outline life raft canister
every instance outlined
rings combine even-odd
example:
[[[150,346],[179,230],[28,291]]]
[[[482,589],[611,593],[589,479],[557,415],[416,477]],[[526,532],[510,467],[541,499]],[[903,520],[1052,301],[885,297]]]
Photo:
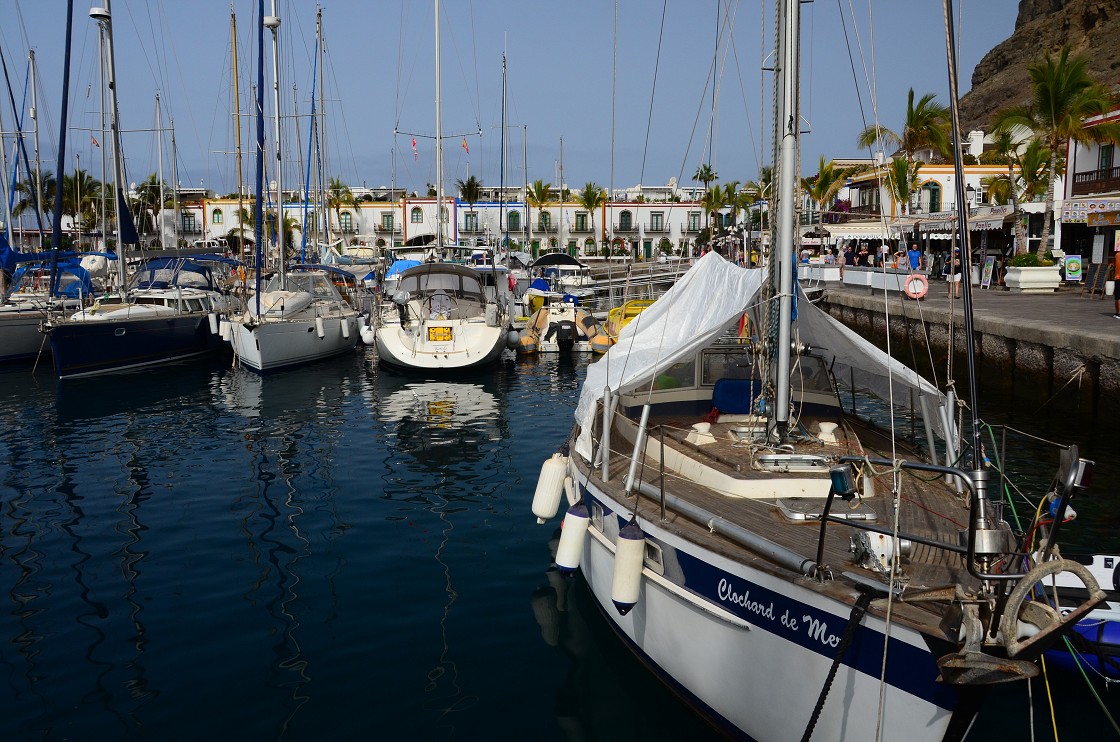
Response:
[[[928,288],[928,280],[923,274],[915,273],[907,276],[904,280],[903,286],[905,294],[910,298],[915,299],[921,299],[927,294]]]

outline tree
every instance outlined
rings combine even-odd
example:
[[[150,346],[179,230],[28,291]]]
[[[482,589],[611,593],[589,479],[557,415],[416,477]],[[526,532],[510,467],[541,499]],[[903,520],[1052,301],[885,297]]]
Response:
[[[160,202],[161,183],[156,173],[152,173],[141,183],[135,187],[135,195],[132,200],[131,207],[136,213],[137,228],[141,233],[149,234],[155,231],[155,215],[167,206],[167,202],[170,198],[170,191],[167,185],[163,183],[164,197],[164,203]]]
[[[341,226],[341,208],[345,205],[357,208],[358,203],[351,190],[348,185],[344,184],[338,177],[329,178],[327,193],[327,198],[328,208],[335,211],[336,222]]]
[[[12,209],[12,217],[17,217],[25,211],[30,210],[34,213],[37,197],[40,202],[40,210],[43,215],[50,214],[55,197],[57,184],[53,173],[48,172],[42,174],[42,183],[41,188],[36,188],[37,178],[35,173],[30,173],[27,179],[16,184],[15,189],[20,195]],[[46,219],[44,219],[44,227],[46,224]]]
[[[706,191],[701,200],[701,205],[705,213],[707,225],[703,233],[698,237],[697,241],[701,243],[709,242],[711,237],[716,232],[716,227],[710,224],[708,219],[709,215],[714,214],[718,215],[719,210],[726,205],[724,198],[724,191],[718,187]]]
[[[1070,48],[1066,45],[1056,58],[1046,52],[1042,61],[1028,67],[1032,89],[1030,103],[1001,111],[996,117],[996,128],[1020,125],[1030,128],[1049,150],[1048,179],[1045,201],[1042,236],[1036,254],[1042,259],[1048,250],[1054,202],[1055,179],[1065,171],[1063,152],[1067,143],[1087,144],[1091,142],[1120,142],[1120,122],[1110,122],[1087,126],[1085,119],[1106,113],[1116,105],[1107,88],[1093,80],[1087,72],[1088,58],[1080,56],[1070,58]]]
[[[857,143],[860,148],[869,148],[878,142],[891,149],[904,151],[908,162],[913,161],[915,153],[923,149],[932,148],[947,159],[953,154],[949,141],[950,135],[949,113],[946,107],[936,102],[936,96],[931,93],[924,94],[915,105],[913,88],[908,91],[907,107],[902,130],[900,134],[879,126],[869,126],[858,136]]]
[[[818,207],[820,224],[824,222],[826,212],[848,177],[848,170],[835,167],[831,161],[826,163],[825,158],[821,155],[817,175],[810,179],[803,179],[802,188]]]
[[[469,208],[473,210],[474,204],[480,200],[481,194],[482,184],[475,176],[471,175],[465,181],[461,179],[456,181],[457,188],[461,199],[467,203]]]
[[[993,131],[991,158],[1007,164],[1008,172],[1002,183],[988,183],[990,195],[994,189],[996,197],[1005,195],[1013,206],[1015,240],[1016,250],[1025,250],[1027,243],[1025,229],[1022,222],[1019,198],[1019,190],[1015,185],[1016,181],[1015,168],[1015,157],[1023,143],[1016,133],[1018,126],[999,126]]]
[[[705,196],[707,196],[709,190],[710,184],[718,179],[718,175],[711,167],[709,163],[699,165],[694,175],[694,181],[703,183],[705,188]],[[707,227],[707,211],[706,214],[706,222],[705,226]]]
[[[902,158],[893,158],[887,167],[886,182],[888,190],[894,200],[902,205],[904,214],[908,213],[911,198],[918,191],[919,171],[922,166],[920,161],[912,161]]]
[[[591,225],[592,239],[594,239],[595,230],[594,225],[594,215],[597,210],[601,209],[606,202],[606,194],[604,190],[592,182],[587,182],[584,187],[577,195],[576,200],[580,207],[588,211],[591,221]]]
[[[528,203],[531,208],[537,209],[538,215],[538,227],[545,208],[549,202],[551,183],[545,183],[542,179],[537,179],[531,185],[528,190],[526,197]],[[530,227],[530,243],[532,239],[532,231]]]
[[[84,222],[88,214],[92,219],[95,215],[95,207],[100,198],[102,184],[91,176],[87,171],[77,169],[72,175],[63,175],[62,194],[62,213],[72,218],[77,228],[81,228],[80,222]]]

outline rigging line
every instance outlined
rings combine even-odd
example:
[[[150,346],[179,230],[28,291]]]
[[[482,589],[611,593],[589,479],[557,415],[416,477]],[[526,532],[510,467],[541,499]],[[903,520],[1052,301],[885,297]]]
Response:
[[[476,122],[481,137],[481,120],[479,80],[478,68],[477,39],[475,28],[475,20],[473,4],[473,0],[469,4],[472,45],[472,53],[474,66]]]
[[[397,78],[396,82],[394,120],[394,129],[399,128],[401,109],[400,102],[401,80],[401,75],[403,67],[405,14],[405,1],[401,0],[400,25],[398,41]]]
[[[734,13],[731,13],[730,0],[724,0],[727,5],[727,11],[723,15],[724,21],[717,40],[717,51],[721,43],[718,39],[723,39],[723,56],[719,66],[719,72],[715,79],[713,91],[712,119],[709,126],[712,138],[709,150],[711,154],[718,138],[718,110],[724,72],[732,44],[734,23],[737,15],[738,5],[736,5]],[[715,155],[710,155],[709,163],[710,163]]]
[[[651,87],[651,91],[649,113],[647,120],[647,125],[640,172],[639,183],[644,182],[644,173],[646,164],[655,98],[660,56],[662,44],[668,0],[663,0],[663,4],[657,49],[655,59],[654,73]]]
[[[731,40],[731,51],[734,61],[742,99],[745,117],[747,124],[749,138],[751,142],[751,150],[755,160],[755,165],[756,169],[761,169],[761,162],[759,156],[760,150],[755,149],[756,145],[756,141],[746,96],[744,83],[739,60],[737,54],[737,48],[734,42],[734,38],[732,35]]]

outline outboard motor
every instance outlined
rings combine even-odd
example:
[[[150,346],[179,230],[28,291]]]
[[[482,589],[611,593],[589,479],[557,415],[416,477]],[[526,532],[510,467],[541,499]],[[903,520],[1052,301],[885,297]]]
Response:
[[[562,320],[551,325],[548,332],[546,339],[550,339],[555,335],[558,348],[561,353],[571,353],[578,335],[577,329],[575,323],[570,320]]]

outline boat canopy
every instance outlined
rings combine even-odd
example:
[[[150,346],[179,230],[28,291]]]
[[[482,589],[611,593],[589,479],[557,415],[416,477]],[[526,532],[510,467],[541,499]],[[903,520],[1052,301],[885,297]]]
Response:
[[[57,267],[59,276],[57,295],[66,298],[76,298],[93,294],[94,290],[89,272],[83,267],[77,259],[71,258],[60,262]],[[18,267],[12,277],[9,288],[13,291],[20,290],[25,280],[29,281],[36,273],[29,264],[25,264]]]
[[[215,290],[215,284],[211,268],[199,262],[179,257],[153,258],[146,261],[138,268],[132,280],[131,288],[135,290],[142,289],[161,289],[173,286],[184,288],[198,288],[206,290]]]
[[[401,260],[397,260],[392,263],[386,273],[386,277],[394,276],[409,268],[420,266],[422,263],[416,260],[411,260],[403,259]]]
[[[565,253],[558,252],[544,254],[539,257],[528,266],[533,269],[559,266],[581,268],[585,268],[588,266],[575,258]]]
[[[629,323],[620,333],[618,341],[601,360],[589,366],[574,416],[582,429],[577,451],[589,460],[591,453],[591,430],[596,407],[608,387],[614,393],[630,393],[652,382],[655,377],[718,339],[746,310],[757,328],[762,311],[760,297],[767,269],[742,269],[712,251],[699,260],[671,289]],[[935,409],[945,398],[933,385],[809,302],[800,300],[794,326],[795,341],[812,346],[814,355],[821,357],[837,379],[853,379],[857,386],[888,402],[909,389]],[[945,437],[939,420],[929,420],[936,434]]]

